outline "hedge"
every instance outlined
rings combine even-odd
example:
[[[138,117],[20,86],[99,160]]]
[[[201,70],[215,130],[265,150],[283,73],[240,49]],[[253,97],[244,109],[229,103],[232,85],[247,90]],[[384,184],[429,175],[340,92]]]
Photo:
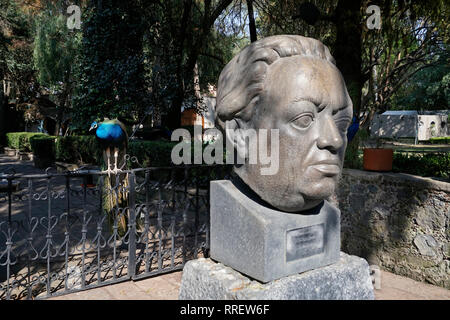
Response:
[[[433,144],[450,144],[450,137],[432,137],[434,138],[430,138],[430,143]]]
[[[87,163],[101,165],[103,161],[103,152],[94,136],[68,136],[66,137],[58,137],[56,144],[56,157],[57,161],[72,163]],[[142,141],[138,140],[129,142],[127,153],[132,157],[135,156],[143,167],[151,166],[171,166],[171,151],[175,143],[162,141]]]
[[[55,160],[55,140],[56,140],[54,136],[48,136],[44,135],[42,136],[35,136],[30,139],[31,146],[34,156],[34,163],[35,167],[44,169],[50,167],[54,164]]]
[[[57,137],[55,150],[56,154],[55,157],[57,161],[69,163],[83,163],[96,164],[100,165],[102,162],[102,151],[95,137],[96,136],[67,136],[63,137]]]
[[[85,163],[101,165],[103,160],[102,150],[94,136],[73,136],[57,137],[39,133],[17,132],[7,134],[8,147],[22,151],[30,152],[31,151],[36,155],[42,158],[47,158],[68,163]],[[135,156],[143,166],[171,166],[171,151],[173,147],[177,142],[157,141],[148,141],[137,140],[129,142],[127,153],[131,156]]]
[[[66,137],[58,137],[56,144],[56,160],[69,163],[88,163],[101,165],[103,161],[102,151],[96,140],[95,136],[68,136]],[[127,153],[132,157],[136,157],[140,165],[144,167],[154,167],[169,166],[173,165],[171,158],[171,154],[173,147],[179,142],[165,141],[158,141],[134,140],[129,143]],[[193,161],[194,154],[193,145],[191,143],[191,160]]]
[[[37,135],[39,136],[35,136],[30,139],[31,149],[33,152],[33,154],[41,158],[55,159],[55,138],[54,136],[42,135]]]
[[[129,143],[128,149],[128,153],[131,157],[135,156],[143,167],[149,167],[170,166],[172,165],[171,158],[171,153],[172,149],[178,142],[156,141],[143,141],[137,140]]]
[[[429,177],[439,177],[447,179],[450,179],[450,153],[429,153],[421,155],[417,154],[411,155],[395,152],[393,162],[393,172],[398,172]]]
[[[7,146],[13,149],[18,149],[19,151],[26,152],[31,152],[32,150],[31,144],[31,140],[33,137],[44,136],[49,136],[43,133],[21,132],[11,132],[6,134],[7,142]]]

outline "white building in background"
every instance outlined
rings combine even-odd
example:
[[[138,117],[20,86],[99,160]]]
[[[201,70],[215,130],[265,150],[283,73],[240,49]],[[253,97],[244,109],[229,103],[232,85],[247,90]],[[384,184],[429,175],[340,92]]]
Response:
[[[450,114],[450,110],[421,112],[406,110],[400,111],[387,111],[382,114],[376,115],[372,121],[370,129],[371,135],[372,136],[383,138],[414,138],[418,141],[427,141],[434,137],[445,137],[450,135],[448,120],[448,115]]]
[[[418,141],[426,141],[433,137],[446,137],[450,135],[450,132],[448,122],[448,115],[419,115],[419,122]]]

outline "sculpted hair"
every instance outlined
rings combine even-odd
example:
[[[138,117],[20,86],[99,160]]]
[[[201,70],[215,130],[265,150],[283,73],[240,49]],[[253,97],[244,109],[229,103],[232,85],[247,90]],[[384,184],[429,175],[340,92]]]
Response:
[[[246,47],[225,66],[220,75],[218,83],[216,111],[216,125],[223,130],[225,129],[225,121],[235,119],[241,119],[246,122],[251,118],[254,108],[258,103],[260,94],[264,87],[264,82],[267,72],[268,67],[277,60],[281,58],[293,56],[303,56],[314,57],[328,61],[335,65],[335,60],[331,55],[328,48],[318,40],[296,35],[283,35],[281,36],[271,36],[252,43]]]

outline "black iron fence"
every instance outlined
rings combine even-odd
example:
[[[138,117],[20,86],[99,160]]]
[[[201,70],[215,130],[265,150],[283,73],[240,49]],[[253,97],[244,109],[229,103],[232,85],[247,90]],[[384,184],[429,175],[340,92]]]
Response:
[[[69,293],[132,279],[137,279],[181,269],[187,260],[208,255],[209,243],[209,181],[226,178],[231,170],[228,166],[203,166],[194,166],[158,168],[142,168],[123,171],[116,175],[111,175],[98,171],[83,170],[64,173],[53,173],[48,170],[42,175],[0,174],[0,299],[40,299]]]

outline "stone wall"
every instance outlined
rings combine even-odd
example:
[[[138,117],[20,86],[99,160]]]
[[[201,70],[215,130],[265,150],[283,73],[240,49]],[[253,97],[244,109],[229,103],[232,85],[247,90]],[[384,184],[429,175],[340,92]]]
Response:
[[[426,282],[450,289],[450,183],[405,174],[383,173],[378,173],[348,169],[344,169],[337,194],[330,200],[337,201],[341,211],[341,223],[342,251],[366,258],[370,264],[375,264],[388,271],[420,281]]]

